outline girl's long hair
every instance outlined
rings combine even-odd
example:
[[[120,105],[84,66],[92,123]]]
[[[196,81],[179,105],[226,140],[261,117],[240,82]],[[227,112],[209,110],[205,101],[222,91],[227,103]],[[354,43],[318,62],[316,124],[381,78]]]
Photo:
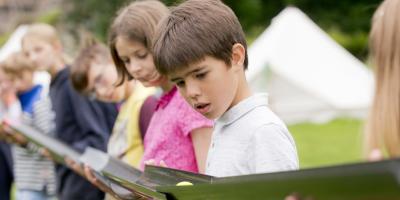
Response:
[[[400,0],[385,0],[376,11],[372,20],[372,26],[370,34],[370,47],[375,74],[375,95],[366,128],[365,147],[365,153],[368,155],[372,150],[377,149],[381,150],[390,157],[395,157],[400,156]]]

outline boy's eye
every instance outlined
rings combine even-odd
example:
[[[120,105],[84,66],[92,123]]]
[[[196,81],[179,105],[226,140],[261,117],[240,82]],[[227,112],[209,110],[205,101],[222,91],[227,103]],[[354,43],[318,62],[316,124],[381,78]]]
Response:
[[[201,79],[205,78],[205,77],[207,74],[207,72],[203,72],[205,73],[200,73],[195,75],[195,76],[197,79]]]
[[[185,82],[183,81],[178,81],[177,80],[176,85],[181,88],[185,86]]]

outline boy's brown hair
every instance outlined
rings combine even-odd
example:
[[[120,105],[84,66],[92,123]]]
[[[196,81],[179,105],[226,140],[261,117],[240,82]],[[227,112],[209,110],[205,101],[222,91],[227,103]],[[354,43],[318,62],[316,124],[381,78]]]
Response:
[[[22,77],[22,74],[27,71],[33,73],[36,69],[34,66],[22,52],[17,52],[10,54],[4,61],[0,63],[0,67],[4,73],[8,76],[12,78],[17,78]]]
[[[162,74],[166,75],[170,73],[183,68],[193,63],[200,61],[206,56],[210,56],[224,61],[229,67],[231,64],[232,52],[232,48],[235,43],[239,43],[245,47],[246,51],[244,64],[244,68],[247,69],[248,61],[247,50],[247,46],[244,33],[239,21],[233,11],[219,0],[188,0],[177,7],[171,10],[171,14],[160,22],[155,38],[153,49],[153,53],[154,61],[158,71]]]
[[[124,62],[119,58],[118,53],[116,49],[116,41],[118,37],[123,37],[127,39],[140,42],[150,51],[152,46],[152,42],[157,24],[160,22],[163,17],[169,14],[169,10],[164,4],[159,1],[155,0],[148,0],[144,1],[137,1],[133,2],[127,6],[118,11],[117,16],[114,20],[110,28],[108,41],[111,54],[117,68],[118,75],[119,79],[118,84],[122,84],[126,78],[129,80],[133,78],[128,72],[125,67]]]
[[[74,62],[71,66],[70,71],[71,71],[70,76],[71,81],[73,86],[78,92],[83,93],[87,92],[87,88],[89,83],[88,76],[90,68],[94,62],[103,63],[112,62],[110,53],[108,48],[104,45],[92,39],[93,40],[87,41],[85,45],[80,51],[77,57]]]

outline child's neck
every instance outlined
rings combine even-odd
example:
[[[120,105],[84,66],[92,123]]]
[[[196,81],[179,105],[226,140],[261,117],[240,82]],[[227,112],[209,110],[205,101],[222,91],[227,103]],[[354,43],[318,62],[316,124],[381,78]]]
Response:
[[[243,100],[251,96],[252,94],[252,92],[244,75],[240,79],[238,85],[237,91],[235,96],[231,104],[228,109],[229,109],[241,102]]]
[[[136,83],[135,80],[131,80],[133,81],[128,81],[125,86],[125,98],[123,99],[127,100],[134,92]]]
[[[66,67],[64,62],[61,59],[56,62],[55,63],[50,69],[48,72],[49,72],[52,78],[53,78],[62,70]]]

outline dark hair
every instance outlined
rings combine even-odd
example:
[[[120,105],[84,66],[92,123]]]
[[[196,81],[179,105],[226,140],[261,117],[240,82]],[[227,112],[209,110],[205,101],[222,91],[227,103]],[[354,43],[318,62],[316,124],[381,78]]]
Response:
[[[117,16],[114,20],[110,28],[108,41],[111,54],[117,68],[118,75],[119,79],[118,84],[122,84],[126,78],[129,80],[133,78],[126,69],[125,65],[119,56],[116,47],[116,41],[118,37],[123,37],[130,40],[134,40],[142,43],[149,50],[151,50],[153,37],[155,32],[156,27],[159,22],[164,16],[168,15],[169,11],[167,7],[162,3],[156,0],[148,0],[146,1],[136,1],[132,3],[118,11]]]
[[[171,10],[171,14],[160,23],[156,33],[153,50],[153,58],[158,71],[165,75],[171,72],[178,70],[202,59],[206,56],[211,56],[224,61],[227,65],[231,66],[232,52],[233,44],[240,43],[245,47],[246,51],[244,64],[244,68],[247,69],[248,61],[247,50],[247,46],[243,30],[234,12],[227,6],[218,0],[188,0],[177,7]]]
[[[98,62],[102,63],[111,62],[111,56],[108,48],[104,45],[94,40],[91,40],[81,49],[77,57],[72,65],[70,69],[71,70],[70,77],[73,86],[78,92],[82,93],[86,92],[89,83],[88,80],[88,76],[90,68],[93,62]]]

